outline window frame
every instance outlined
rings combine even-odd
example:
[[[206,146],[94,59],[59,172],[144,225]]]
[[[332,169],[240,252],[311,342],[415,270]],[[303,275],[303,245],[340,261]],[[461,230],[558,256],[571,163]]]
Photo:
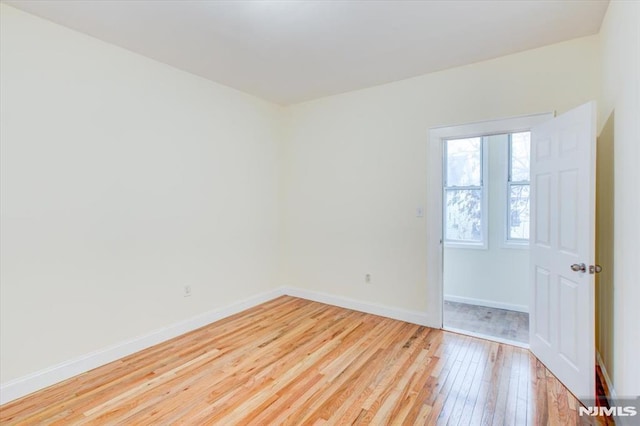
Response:
[[[442,140],[442,186],[441,190],[442,204],[443,234],[442,241],[445,248],[454,248],[473,249],[488,250],[488,189],[486,185],[488,182],[488,144],[486,135],[474,135],[476,136],[455,137],[447,138]],[[481,197],[481,218],[480,222],[481,226],[481,241],[450,240],[446,238],[447,211],[446,196],[448,190],[480,190]],[[447,186],[447,146],[449,141],[464,139],[472,139],[475,138],[480,138],[480,186]]]
[[[510,233],[511,227],[511,191],[513,187],[520,186],[527,186],[531,189],[531,179],[524,181],[512,181],[512,150],[512,135],[515,133],[531,133],[530,129],[522,131],[513,131],[508,133],[506,171],[506,181],[505,192],[506,202],[505,211],[504,244],[505,248],[512,248],[529,249],[530,237],[526,239],[522,238],[512,238]]]

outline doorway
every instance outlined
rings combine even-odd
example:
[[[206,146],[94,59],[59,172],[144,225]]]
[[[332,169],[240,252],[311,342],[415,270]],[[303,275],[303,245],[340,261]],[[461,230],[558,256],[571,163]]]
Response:
[[[527,347],[529,338],[529,300],[530,148],[530,132],[518,130],[507,133],[478,135],[473,137],[443,139],[443,182],[442,195],[443,217],[443,329]]]
[[[596,104],[592,101],[570,110],[556,117],[552,114],[545,114],[431,129],[429,133],[429,149],[427,197],[434,207],[427,224],[427,280],[438,285],[431,288],[431,296],[441,302],[438,314],[443,326],[444,296],[444,252],[445,228],[443,198],[444,184],[443,149],[445,141],[531,131],[531,159],[529,273],[529,310],[530,318],[529,349],[543,363],[586,405],[595,394],[594,274],[600,269],[594,260],[595,232],[595,164]],[[475,226],[472,236],[479,235]]]

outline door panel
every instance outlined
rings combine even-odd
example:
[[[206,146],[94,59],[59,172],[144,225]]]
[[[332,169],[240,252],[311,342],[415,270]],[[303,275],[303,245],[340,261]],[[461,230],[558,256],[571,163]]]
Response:
[[[535,305],[549,305],[550,301],[550,275],[549,271],[541,267],[537,267],[534,282],[535,288]],[[549,315],[545,315],[542,311],[539,315],[535,316],[535,322],[532,323],[533,327],[531,331],[535,334],[537,338],[541,339],[544,344],[550,345],[550,320]]]
[[[560,277],[559,305],[561,309],[560,312],[560,323],[562,326],[558,328],[559,332],[559,345],[560,353],[569,364],[575,369],[578,362],[578,334],[574,332],[564,333],[568,331],[576,330],[579,325],[576,322],[576,315],[574,315],[578,308],[578,283],[564,277]]]
[[[578,171],[574,169],[566,170],[559,173],[559,211],[560,219],[559,223],[563,225],[559,227],[560,234],[559,249],[568,254],[577,255],[577,221],[575,220],[577,216],[577,198],[581,189],[578,183]]]
[[[550,194],[551,186],[549,174],[541,174],[536,177],[537,197],[535,205],[536,214],[539,219],[538,225],[535,229],[535,244],[551,248],[550,247],[551,242],[549,225],[550,223]]]
[[[594,398],[595,390],[594,278],[588,271],[588,265],[594,263],[595,219],[595,103],[591,102],[532,128],[531,197],[532,202],[531,241],[531,270],[530,345],[532,352],[580,399]],[[585,263],[586,272],[572,270],[571,265]]]

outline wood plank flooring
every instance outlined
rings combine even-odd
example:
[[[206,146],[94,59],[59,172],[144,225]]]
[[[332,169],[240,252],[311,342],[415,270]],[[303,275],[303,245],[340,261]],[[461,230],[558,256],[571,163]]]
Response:
[[[0,407],[0,424],[41,425],[160,425],[189,424],[249,425],[348,424],[395,425],[560,425],[589,424],[595,420],[577,416],[578,402],[547,369],[524,349],[286,296],[274,300],[81,375]]]

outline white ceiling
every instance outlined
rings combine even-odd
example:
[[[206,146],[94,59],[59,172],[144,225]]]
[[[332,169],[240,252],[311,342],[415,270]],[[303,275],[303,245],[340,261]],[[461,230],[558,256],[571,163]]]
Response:
[[[5,2],[15,7],[206,78],[283,105],[389,82],[597,33],[608,5],[608,0],[416,1],[342,1],[320,0],[261,1],[87,0],[13,0]]]

